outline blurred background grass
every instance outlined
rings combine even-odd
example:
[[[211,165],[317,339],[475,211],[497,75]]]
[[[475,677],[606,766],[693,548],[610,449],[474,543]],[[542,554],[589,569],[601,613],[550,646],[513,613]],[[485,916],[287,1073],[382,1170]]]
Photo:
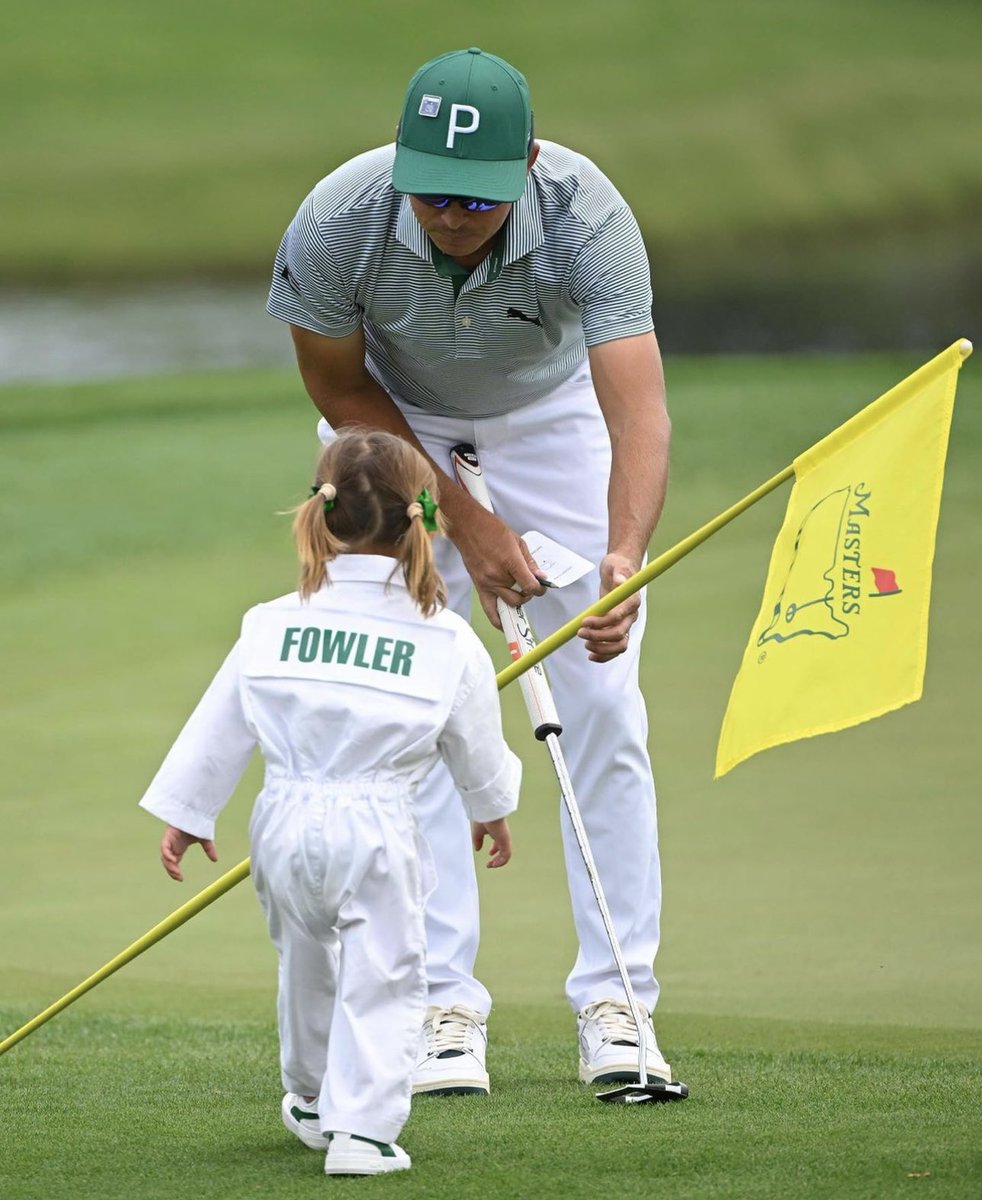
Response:
[[[962,0],[751,0],[737,6],[721,0],[499,3],[426,9],[384,0],[349,6],[300,0],[174,0],[166,6],[130,0],[47,0],[43,7],[16,6],[6,14],[0,50],[0,109],[4,114],[0,231],[0,277],[9,285],[203,278],[264,281],[279,236],[312,183],[355,152],[391,140],[407,78],[421,61],[447,49],[477,43],[515,62],[530,77],[539,133],[590,155],[610,174],[636,210],[653,260],[659,332],[669,348],[937,347],[959,335],[982,305],[982,154],[982,74],[977,67],[982,7]]]

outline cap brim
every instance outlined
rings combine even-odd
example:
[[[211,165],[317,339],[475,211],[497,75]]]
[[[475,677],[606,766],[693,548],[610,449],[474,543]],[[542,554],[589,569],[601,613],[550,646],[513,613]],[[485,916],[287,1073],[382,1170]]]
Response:
[[[527,184],[528,164],[526,159],[503,161],[487,161],[469,160],[419,152],[402,145],[397,145],[391,184],[395,190],[404,193],[475,197],[500,202],[515,202],[521,197]]]

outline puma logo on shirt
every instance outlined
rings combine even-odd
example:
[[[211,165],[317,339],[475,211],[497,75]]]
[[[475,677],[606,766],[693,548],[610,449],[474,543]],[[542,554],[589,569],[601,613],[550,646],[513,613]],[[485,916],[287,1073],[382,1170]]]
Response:
[[[516,319],[542,327],[542,322],[539,316],[532,317],[513,307],[509,307],[506,311],[506,318]]]

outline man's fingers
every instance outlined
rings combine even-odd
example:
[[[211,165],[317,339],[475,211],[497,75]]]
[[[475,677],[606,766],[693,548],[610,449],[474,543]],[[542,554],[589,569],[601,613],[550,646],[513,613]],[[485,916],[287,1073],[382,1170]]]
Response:
[[[530,552],[527,544],[524,539],[519,538],[519,545],[525,560],[528,576],[524,578],[516,574],[515,583],[512,588],[527,598],[533,595],[541,595],[545,593],[546,589],[542,573],[535,559]]]
[[[587,641],[586,647],[590,661],[599,662],[608,662],[626,652],[629,646],[629,635],[624,635],[623,637],[614,641]]]
[[[631,628],[638,618],[641,602],[633,603],[629,600],[605,615],[586,618],[577,632],[577,636],[584,641],[591,661],[606,662],[624,653],[629,647]]]
[[[497,596],[493,593],[481,590],[479,593],[480,602],[484,612],[493,627],[500,630],[501,626],[500,618],[497,611]]]
[[[601,617],[591,617],[584,619],[576,635],[589,643],[621,643],[629,638],[631,627],[638,621],[639,611],[638,605],[627,612],[620,606]]]

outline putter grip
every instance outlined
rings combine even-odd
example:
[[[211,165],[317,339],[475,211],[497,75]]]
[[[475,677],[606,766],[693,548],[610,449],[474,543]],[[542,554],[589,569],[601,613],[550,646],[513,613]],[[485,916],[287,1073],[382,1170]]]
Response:
[[[537,663],[518,678],[536,739],[543,741],[552,734],[561,735],[562,727],[542,663]],[[493,509],[475,448],[463,442],[452,449],[451,459],[457,479],[473,498],[491,513]],[[499,598],[497,602],[497,609],[510,654],[514,661],[536,647],[535,639],[523,606],[511,606]]]

